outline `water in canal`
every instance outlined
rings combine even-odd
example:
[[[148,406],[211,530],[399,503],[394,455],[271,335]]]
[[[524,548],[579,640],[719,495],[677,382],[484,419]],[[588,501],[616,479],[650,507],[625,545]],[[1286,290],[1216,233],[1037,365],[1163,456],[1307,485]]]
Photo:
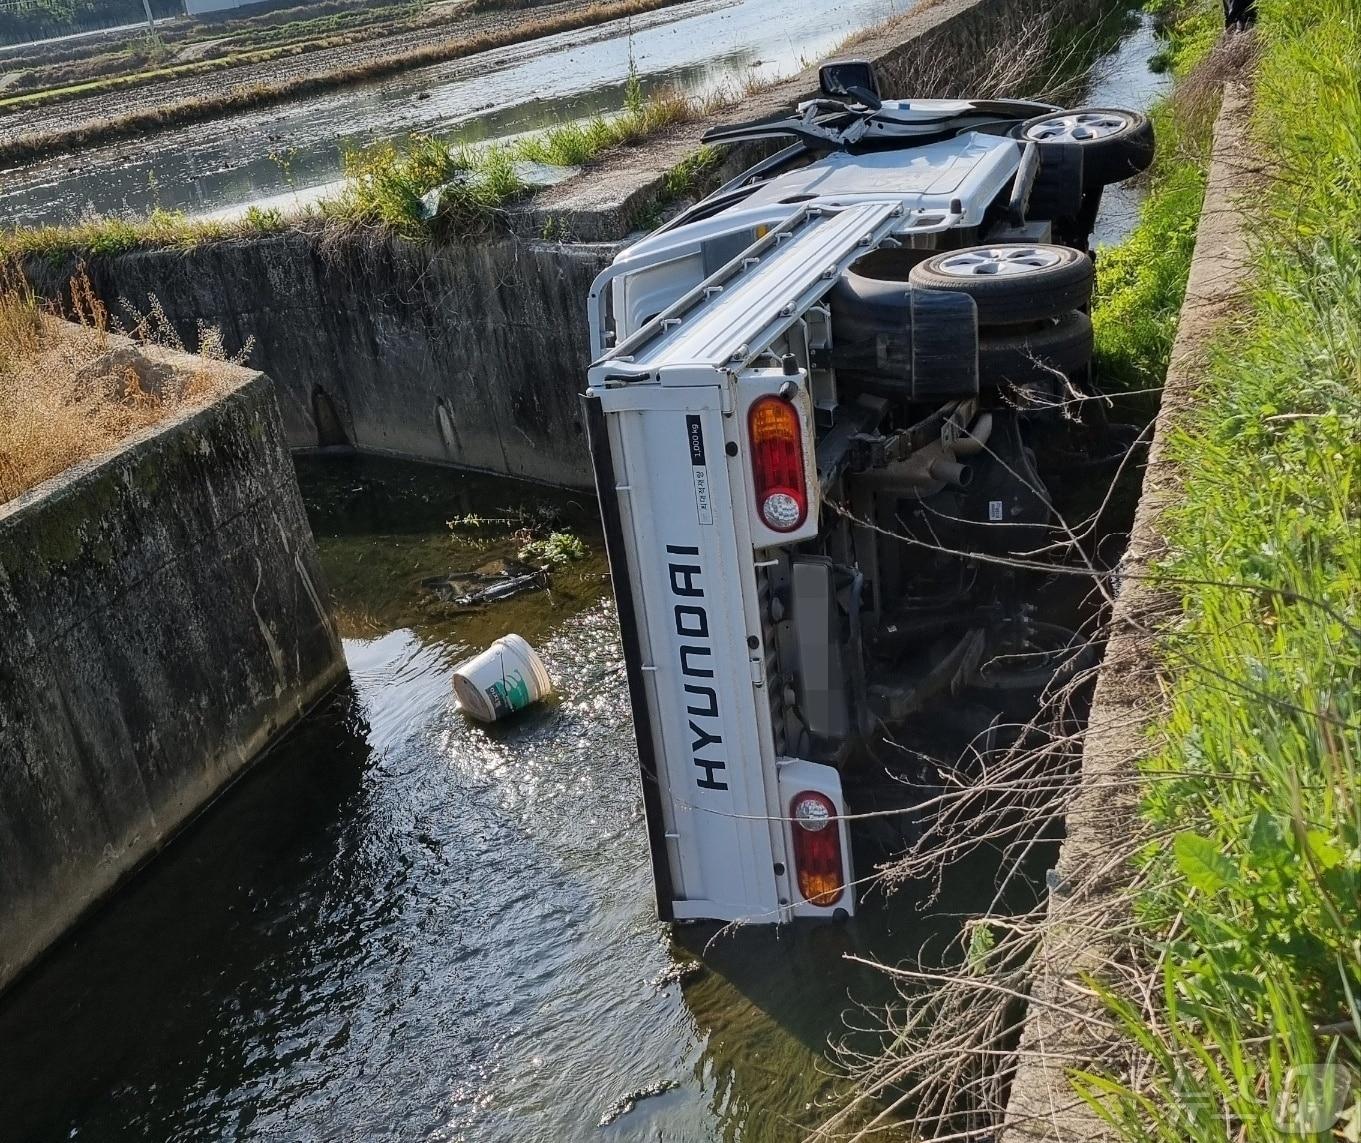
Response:
[[[845,962],[843,953],[899,959],[952,929],[951,915],[925,916],[910,893],[875,901],[852,923],[750,929],[718,937],[710,926],[671,932],[656,922],[623,666],[590,495],[561,497],[434,468],[369,461],[303,461],[300,470],[326,573],[341,610],[351,680],[104,909],[43,963],[0,1005],[0,1137],[6,1141],[129,1140],[731,1141],[784,1143],[818,1120],[838,1089],[827,1043],[846,1035],[843,1012],[890,996],[884,976]],[[420,587],[422,580],[515,553],[519,543],[500,526],[447,528],[449,518],[548,505],[588,542],[590,556],[555,573],[550,593],[517,597],[480,613],[461,614]],[[540,648],[559,687],[558,700],[493,729],[470,724],[452,709],[450,667],[505,630],[519,630]],[[949,913],[983,906],[993,886],[986,871],[951,890]],[[603,1127],[621,1097],[647,1087],[658,1091]],[[676,965],[700,964],[696,977],[675,983]]]
[[[1155,73],[1148,65],[1158,50],[1153,16],[1139,12],[1136,23],[1114,48],[1100,57],[1093,67],[1083,102],[1090,106],[1123,108],[1146,111],[1171,90],[1172,78],[1169,73]],[[1144,180],[1137,179],[1105,188],[1093,238],[1094,244],[1098,247],[1118,244],[1135,225],[1145,193]]]

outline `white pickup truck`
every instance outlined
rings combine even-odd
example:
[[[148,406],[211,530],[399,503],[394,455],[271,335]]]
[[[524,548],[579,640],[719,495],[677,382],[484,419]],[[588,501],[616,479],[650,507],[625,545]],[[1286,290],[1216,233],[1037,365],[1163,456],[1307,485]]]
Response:
[[[794,141],[620,254],[595,282],[588,307],[594,355],[584,404],[625,649],[660,917],[765,923],[854,913],[858,894],[850,849],[858,780],[877,738],[968,690],[1040,689],[1068,659],[1071,633],[1034,619],[1024,572],[995,557],[1035,550],[1052,518],[1044,474],[1049,455],[1097,463],[1112,439],[1105,426],[1065,415],[1090,386],[1092,258],[1086,248],[1103,186],[1143,171],[1154,155],[1150,123],[1139,113],[1012,101],[881,100],[871,66],[843,60],[822,67],[822,95],[790,116],[710,132],[713,142],[790,138]]]

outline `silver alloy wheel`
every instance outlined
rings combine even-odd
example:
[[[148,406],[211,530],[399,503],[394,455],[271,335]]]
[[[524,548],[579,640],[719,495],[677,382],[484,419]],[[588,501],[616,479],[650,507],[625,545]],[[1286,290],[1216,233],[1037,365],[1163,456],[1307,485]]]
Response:
[[[1128,128],[1132,122],[1132,118],[1115,111],[1099,111],[1058,115],[1029,125],[1024,130],[1023,137],[1029,140],[1048,142],[1081,142],[1110,137]]]
[[[936,261],[934,265],[938,272],[953,277],[965,278],[976,276],[1016,276],[1050,268],[1059,264],[1062,255],[1056,250],[1039,247],[1015,246],[981,247],[963,251]]]

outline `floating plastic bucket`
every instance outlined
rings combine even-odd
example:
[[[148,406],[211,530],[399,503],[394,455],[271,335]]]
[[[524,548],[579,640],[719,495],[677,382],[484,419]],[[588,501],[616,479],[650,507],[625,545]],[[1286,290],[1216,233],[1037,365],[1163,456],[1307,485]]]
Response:
[[[532,647],[519,635],[511,634],[498,639],[480,654],[459,664],[454,670],[453,687],[459,709],[479,721],[493,722],[540,700],[552,692],[553,684],[545,665]]]

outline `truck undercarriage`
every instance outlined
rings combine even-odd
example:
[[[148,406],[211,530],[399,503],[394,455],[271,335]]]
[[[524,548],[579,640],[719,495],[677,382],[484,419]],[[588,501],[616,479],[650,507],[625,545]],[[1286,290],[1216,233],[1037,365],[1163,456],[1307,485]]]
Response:
[[[906,808],[932,777],[913,752],[882,749],[930,720],[974,719],[994,744],[1093,657],[1073,630],[1041,619],[1036,605],[1053,564],[1090,557],[1058,524],[1055,489],[1078,495],[1127,451],[1133,432],[1106,422],[1091,385],[1093,259],[1086,247],[1103,186],[1146,168],[1154,146],[1146,119],[1131,112],[1003,102],[881,100],[869,66],[851,60],[823,67],[823,95],[791,117],[716,131],[717,141],[793,137],[796,141],[622,253],[593,287],[590,309],[595,359],[584,399],[626,653],[661,917],[766,922],[854,913],[857,898],[850,829],[892,844],[912,818],[879,811]]]

